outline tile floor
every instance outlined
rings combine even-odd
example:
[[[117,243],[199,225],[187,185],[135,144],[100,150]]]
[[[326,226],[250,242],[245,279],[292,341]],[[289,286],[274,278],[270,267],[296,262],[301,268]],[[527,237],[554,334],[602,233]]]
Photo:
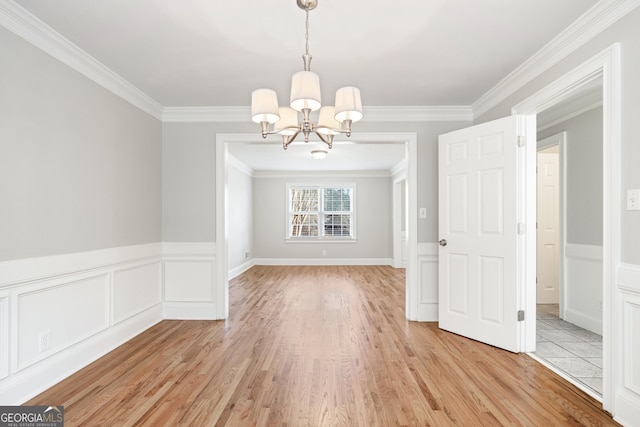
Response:
[[[558,304],[538,304],[537,309],[537,351],[533,354],[546,361],[596,392],[597,394],[602,395],[602,340],[601,336],[560,319],[558,315]]]

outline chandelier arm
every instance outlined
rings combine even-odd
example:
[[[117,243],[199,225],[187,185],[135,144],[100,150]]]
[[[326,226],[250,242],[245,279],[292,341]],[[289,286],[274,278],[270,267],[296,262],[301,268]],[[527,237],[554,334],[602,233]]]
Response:
[[[329,135],[324,136],[316,130],[314,130],[314,132],[319,139],[328,146],[329,150],[330,149],[332,148],[333,140],[333,135],[329,134]]]
[[[295,133],[289,136],[285,135],[282,135],[283,143],[283,149],[287,149],[289,145],[293,142],[300,132],[302,130],[298,129]]]

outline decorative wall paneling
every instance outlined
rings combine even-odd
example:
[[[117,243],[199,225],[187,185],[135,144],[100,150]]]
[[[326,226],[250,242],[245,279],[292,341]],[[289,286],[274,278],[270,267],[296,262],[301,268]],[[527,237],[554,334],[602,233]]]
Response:
[[[56,383],[162,320],[162,248],[159,243],[133,246],[38,258],[0,262],[0,404],[7,405],[19,404]]]

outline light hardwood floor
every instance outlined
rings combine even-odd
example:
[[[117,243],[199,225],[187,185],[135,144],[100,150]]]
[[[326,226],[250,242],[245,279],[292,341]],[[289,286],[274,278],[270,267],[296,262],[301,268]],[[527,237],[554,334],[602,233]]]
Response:
[[[253,268],[230,282],[230,318],[225,321],[163,321],[27,403],[64,405],[66,426],[104,426],[137,425],[160,426],[397,426],[507,426],[616,425],[596,401],[526,355],[509,353],[438,329],[436,323],[415,323],[404,320],[404,271],[385,267],[259,267]]]

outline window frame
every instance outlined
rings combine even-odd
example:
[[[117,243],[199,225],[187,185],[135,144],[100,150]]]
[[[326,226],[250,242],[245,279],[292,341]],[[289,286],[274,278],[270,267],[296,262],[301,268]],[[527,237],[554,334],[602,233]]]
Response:
[[[353,182],[337,182],[318,185],[318,184],[293,182],[286,184],[285,235],[286,242],[325,242],[329,241],[334,242],[356,242],[356,184]],[[292,216],[301,212],[295,212],[291,210],[292,202],[291,197],[293,188],[318,189],[318,236],[292,236]],[[331,188],[345,188],[349,189],[351,193],[350,200],[350,211],[325,211],[324,206],[324,190]],[[325,235],[325,226],[324,224],[325,216],[334,214],[341,215],[350,215],[350,236],[337,236]],[[317,212],[314,211],[309,213],[315,214]]]

